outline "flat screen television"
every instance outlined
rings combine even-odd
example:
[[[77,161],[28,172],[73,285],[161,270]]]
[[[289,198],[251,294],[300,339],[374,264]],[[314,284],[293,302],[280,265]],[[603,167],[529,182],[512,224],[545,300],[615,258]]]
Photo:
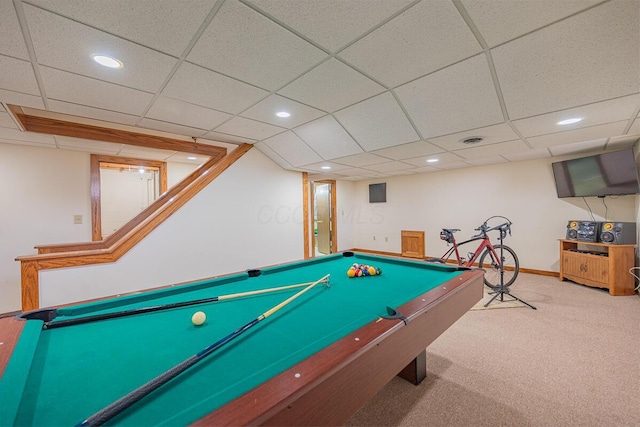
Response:
[[[558,198],[577,197],[623,195],[640,193],[637,167],[633,150],[629,149],[552,163],[553,172],[556,186]]]

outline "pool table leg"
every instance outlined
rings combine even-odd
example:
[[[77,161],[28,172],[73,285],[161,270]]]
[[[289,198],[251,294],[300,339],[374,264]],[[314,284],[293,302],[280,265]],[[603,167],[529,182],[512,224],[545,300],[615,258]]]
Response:
[[[398,375],[400,377],[410,382],[415,385],[419,385],[426,377],[426,350],[423,350],[420,354],[407,365]]]

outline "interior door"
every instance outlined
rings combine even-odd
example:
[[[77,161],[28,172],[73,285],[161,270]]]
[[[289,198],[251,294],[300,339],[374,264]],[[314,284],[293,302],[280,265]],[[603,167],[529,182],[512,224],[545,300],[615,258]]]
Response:
[[[315,204],[315,223],[317,251],[321,254],[331,254],[331,200],[330,193],[331,185],[327,183],[314,184]]]

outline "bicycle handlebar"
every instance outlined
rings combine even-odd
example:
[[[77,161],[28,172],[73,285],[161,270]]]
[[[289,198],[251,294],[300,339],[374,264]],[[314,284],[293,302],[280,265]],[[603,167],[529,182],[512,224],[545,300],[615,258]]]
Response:
[[[476,231],[480,231],[480,233],[474,236],[472,236],[473,238],[478,237],[484,237],[487,233],[491,231],[498,230],[501,232],[501,238],[507,237],[506,236],[507,231],[511,236],[511,228],[512,222],[508,218],[506,222],[490,228],[487,224],[488,221],[495,217],[492,217],[483,222],[479,227],[474,229]]]

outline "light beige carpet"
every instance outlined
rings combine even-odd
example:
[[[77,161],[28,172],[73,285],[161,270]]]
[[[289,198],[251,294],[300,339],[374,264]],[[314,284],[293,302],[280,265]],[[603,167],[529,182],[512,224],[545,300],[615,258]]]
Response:
[[[517,308],[522,307],[529,308],[521,302],[516,300],[508,294],[504,294],[501,296],[497,296],[486,308],[485,306],[496,294],[489,288],[485,287],[484,294],[483,298],[469,310],[484,310],[488,309],[511,308]]]

